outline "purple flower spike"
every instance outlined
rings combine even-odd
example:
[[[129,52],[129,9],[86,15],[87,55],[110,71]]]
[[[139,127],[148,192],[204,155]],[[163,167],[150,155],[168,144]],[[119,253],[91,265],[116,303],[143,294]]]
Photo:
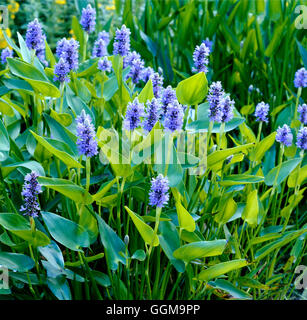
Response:
[[[193,52],[194,68],[191,70],[194,72],[202,72],[206,73],[209,71],[208,70],[207,66],[209,62],[208,57],[210,53],[210,49],[204,44],[206,43],[202,43],[200,46],[196,46],[194,53]]]
[[[303,104],[298,106],[298,111],[300,114],[299,120],[300,120],[303,125],[306,125],[307,123],[307,105],[305,104]]]
[[[294,86],[297,88],[301,87],[303,88],[307,87],[307,71],[304,67],[296,71],[295,76],[294,82]]]
[[[126,56],[130,50],[130,35],[131,33],[129,28],[128,28],[124,25],[122,25],[121,29],[117,29],[116,33],[115,38],[113,49],[113,54],[116,55]]]
[[[221,121],[224,122],[229,122],[233,117],[234,101],[230,99],[230,96],[224,96],[226,97],[222,98],[220,103],[221,107],[222,116]]]
[[[163,83],[163,76],[156,72],[152,74],[150,78],[152,81],[153,86],[153,90],[155,98],[159,98],[160,97]]]
[[[137,52],[133,51],[133,52],[128,54],[124,59],[124,68],[127,68],[125,67],[130,66],[130,70],[127,76],[127,78],[131,78],[133,83],[136,84],[142,79],[144,67],[144,62],[141,58],[141,57]]]
[[[107,57],[103,57],[105,58],[99,60],[98,63],[98,69],[102,71],[104,71],[111,72],[112,64],[112,63]]]
[[[41,62],[46,66],[48,66],[48,63],[45,57],[45,43],[46,37],[44,34],[42,37],[42,40],[40,44],[39,43],[36,49],[36,55]]]
[[[148,132],[150,132],[158,120],[159,119],[160,105],[159,101],[157,99],[153,98],[150,102],[149,99],[146,104],[147,108],[146,109],[146,113],[145,118],[143,122],[143,128]]]
[[[268,122],[268,118],[267,118],[270,106],[268,106],[270,105],[263,102],[259,102],[261,103],[258,103],[255,109],[255,117],[257,117],[256,121],[261,121]]]
[[[106,46],[110,43],[110,37],[109,33],[103,30],[104,31],[99,32],[98,35],[97,40],[103,40],[105,42]]]
[[[24,183],[21,195],[23,196],[24,200],[24,204],[21,206],[20,211],[24,211],[24,215],[26,215],[30,216],[34,218],[37,217],[40,212],[40,206],[37,199],[38,194],[42,192],[41,186],[38,182],[37,177],[39,176],[36,172],[32,171],[32,172],[26,175],[24,181]]]
[[[76,120],[77,124],[77,138],[78,136],[77,144],[79,152],[80,155],[84,155],[87,157],[91,157],[97,154],[98,152],[98,146],[96,138],[95,140],[96,132],[95,134],[95,129],[90,116],[86,114],[84,110],[82,110],[81,114],[77,118]]]
[[[123,68],[127,68],[129,65],[130,67],[133,62],[133,61],[137,60],[141,60],[141,58],[140,54],[135,51],[131,52],[130,52],[124,57],[123,62]]]
[[[82,9],[82,14],[81,18],[80,23],[82,27],[87,33],[91,33],[95,30],[96,20],[96,11],[94,8],[93,9],[89,3],[87,6],[87,7]]]
[[[297,147],[303,150],[306,150],[307,148],[307,127],[302,127],[298,132],[297,137],[297,141],[296,143]]]
[[[127,108],[124,123],[124,128],[127,130],[133,130],[140,126],[141,122],[141,118],[144,114],[144,105],[140,103],[139,102],[137,98],[136,98],[132,101],[134,102],[129,102]]]
[[[146,84],[149,81],[155,72],[154,71],[151,67],[146,67],[148,68],[144,68],[142,72],[142,79]]]
[[[176,100],[169,104],[168,105],[167,110],[163,124],[166,130],[173,132],[177,130],[181,130],[182,129],[183,121],[183,117],[184,115],[182,106],[181,106],[177,100]]]
[[[222,120],[222,113],[220,103],[224,95],[224,92],[220,81],[216,81],[218,82],[213,82],[209,88],[209,93],[207,99],[209,103],[209,115],[210,121],[221,122]]]
[[[62,55],[66,50],[68,40],[65,38],[63,38],[57,42],[56,53],[56,55],[59,59]]]
[[[101,39],[97,40],[96,40],[93,47],[92,56],[93,58],[106,56],[107,54],[107,50],[105,42]]]
[[[60,58],[59,62],[55,65],[54,70],[55,78],[54,76],[54,81],[67,82],[71,81],[70,80],[68,76],[68,74],[70,71],[69,67],[66,61],[62,58]]]
[[[168,104],[173,102],[177,100],[176,93],[176,91],[169,85],[168,87],[163,90],[161,98],[162,108],[163,113],[162,116],[164,117],[167,112],[167,108]]]
[[[79,46],[79,42],[73,39],[68,40],[65,38],[61,39],[63,40],[58,41],[56,50],[56,54],[59,58],[63,58],[68,65],[70,70],[76,70],[78,67],[78,61],[79,55],[78,50]]]
[[[34,21],[30,22],[28,25],[26,35],[26,45],[27,45],[29,49],[34,49],[34,50],[38,49],[41,44],[43,40],[43,34],[41,25],[38,20],[39,19],[34,19]]]
[[[150,192],[149,193],[149,204],[152,206],[156,206],[160,208],[164,207],[167,202],[168,202],[169,198],[168,189],[169,191],[169,183],[168,179],[161,174],[160,173],[157,177],[152,179]]]
[[[212,52],[213,42],[214,41],[210,41],[209,38],[207,38],[201,42],[203,43],[207,46],[205,47],[208,47],[210,52]]]
[[[14,57],[13,56],[13,50],[12,50],[7,47],[8,48],[3,49],[1,53],[1,62],[2,64],[6,64],[7,60],[5,59],[10,58]]]
[[[276,139],[276,141],[281,143],[286,146],[288,146],[288,147],[292,145],[293,136],[290,127],[285,124],[284,123],[283,127],[279,127],[277,130]]]

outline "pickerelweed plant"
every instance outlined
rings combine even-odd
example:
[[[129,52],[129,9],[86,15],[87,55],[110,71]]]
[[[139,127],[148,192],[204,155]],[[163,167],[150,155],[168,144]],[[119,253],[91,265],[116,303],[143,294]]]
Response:
[[[245,89],[251,103],[239,110],[238,106],[245,103],[229,89],[222,72],[216,74],[216,78],[223,76],[223,81],[212,81],[210,67],[215,65],[213,38],[204,39],[188,57],[191,62],[190,74],[181,73],[183,80],[171,86],[161,67],[146,58],[155,53],[155,46],[143,35],[152,46],[153,53],[142,50],[130,36],[134,33],[125,24],[115,29],[97,30],[95,9],[88,5],[74,21],[75,39],[59,39],[54,55],[38,19],[29,23],[25,38],[18,34],[18,43],[7,37],[9,48],[4,49],[1,55],[3,66],[0,77],[0,264],[12,271],[12,286],[1,293],[21,300],[29,295],[35,299],[243,299],[290,299],[297,290],[294,280],[294,268],[306,262],[307,217],[304,197],[307,167],[305,151],[307,147],[306,106],[302,98],[306,87],[306,69],[300,68],[293,79],[284,79],[287,90],[298,89],[285,104],[291,104],[294,119],[274,118],[283,108],[256,94],[253,86]]]

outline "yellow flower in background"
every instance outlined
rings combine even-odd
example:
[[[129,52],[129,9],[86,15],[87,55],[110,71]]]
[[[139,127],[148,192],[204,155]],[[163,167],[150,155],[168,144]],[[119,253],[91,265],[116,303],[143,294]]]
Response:
[[[112,6],[107,5],[109,6],[106,6],[106,10],[111,11],[111,10],[115,10],[115,5],[110,5]]]
[[[72,29],[69,31],[69,34],[71,34],[71,38],[75,39],[76,41],[76,37]],[[70,39],[69,37],[68,41]]]
[[[61,5],[65,5],[66,4],[66,0],[55,0],[55,3]]]
[[[20,6],[18,2],[14,1],[13,1],[7,6],[9,11],[9,12],[13,13],[13,14],[18,12],[19,10],[19,6]]]
[[[11,19],[15,19],[15,15],[13,14],[9,17],[11,17]]]
[[[7,43],[4,36],[3,31],[3,29],[0,29],[0,49],[6,48],[8,44]],[[11,33],[10,29],[6,29],[5,31],[8,37],[11,37]]]
[[[113,0],[111,3],[111,5],[107,5],[106,8],[106,10],[111,11],[111,10],[115,10],[115,1]]]

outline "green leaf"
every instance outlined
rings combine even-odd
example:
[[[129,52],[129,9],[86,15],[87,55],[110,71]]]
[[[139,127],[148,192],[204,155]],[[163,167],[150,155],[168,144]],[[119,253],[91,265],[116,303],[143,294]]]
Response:
[[[50,109],[50,116],[54,119],[61,124],[66,127],[71,125],[72,123],[72,118],[70,114],[66,113],[62,113],[60,114],[55,111],[52,109]]]
[[[27,114],[26,115],[26,111],[23,105],[22,105],[17,102],[15,102],[15,103],[6,96],[2,96],[3,100],[5,100],[10,106],[11,107],[17,111],[25,118]]]
[[[213,282],[210,282],[209,285],[211,285],[218,289],[224,290],[225,291],[236,299],[245,300],[252,300],[253,298],[251,295],[242,290],[241,290],[233,285],[232,283],[226,280],[222,279],[218,279]]]
[[[154,234],[154,230],[148,225],[138,216],[131,210],[126,206],[125,207],[125,208],[135,225],[140,234],[145,242],[145,243],[150,244],[152,243],[154,247],[159,245],[159,239],[156,234],[155,236]]]
[[[218,223],[220,226],[228,222],[230,218],[234,215],[237,210],[237,205],[235,201],[234,201],[232,197],[229,197],[226,201],[222,201],[221,210],[220,208],[219,213],[214,216],[214,221]]]
[[[179,224],[180,228],[183,229],[188,230],[186,231],[193,232],[195,229],[195,222],[194,220],[188,211],[184,208],[180,202],[176,202],[176,206]]]
[[[180,241],[178,232],[175,225],[171,222],[167,221],[165,222],[160,222],[159,226],[159,230],[161,234],[159,236],[159,240],[161,247],[173,266],[175,267],[178,272],[184,272],[185,270],[185,263],[181,260],[177,259],[173,256],[173,252],[180,247]],[[185,231],[184,229],[183,232]]]
[[[39,162],[33,161],[27,161],[25,162],[15,162],[11,164],[3,165],[2,168],[2,173],[4,177],[5,177],[11,173],[11,172],[20,167],[28,169],[30,171],[34,171],[40,175],[43,176],[45,176],[45,172],[42,166]]]
[[[138,249],[140,250],[136,250],[132,256],[131,259],[135,259],[139,261],[143,261],[146,259],[146,255],[144,251],[145,250]]]
[[[240,185],[247,184],[260,183],[264,181],[264,178],[260,176],[249,175],[245,174],[234,174],[232,175],[231,175],[224,177],[222,181],[219,182],[220,185],[225,186]]]
[[[35,264],[33,260],[29,257],[23,254],[4,252],[0,252],[0,265],[8,269],[17,271],[21,272],[25,272],[33,268]]]
[[[69,285],[65,277],[63,276],[59,276],[55,278],[48,277],[47,280],[47,284],[52,293],[60,300],[72,300],[72,298]]]
[[[257,225],[257,220],[259,211],[258,198],[258,193],[257,189],[255,189],[247,195],[247,200],[246,205],[243,211],[242,215],[242,219],[246,221],[249,225],[253,226],[253,227]]]
[[[12,108],[9,103],[9,102],[6,101],[2,98],[0,98],[0,112],[8,116],[14,117],[12,116],[14,116],[14,112]]]
[[[197,280],[206,281],[208,281],[219,276],[227,273],[233,270],[236,270],[243,267],[248,265],[247,261],[243,259],[236,259],[238,260],[234,260],[217,264],[207,269],[200,272],[197,277]]]
[[[276,181],[276,185],[278,185],[282,183],[290,174],[302,160],[301,158],[296,158],[289,160],[281,164],[280,172],[279,173]],[[277,166],[272,169],[269,172],[266,176],[264,180],[264,181],[267,186],[272,186],[274,183],[276,176],[278,172],[278,166]]]
[[[83,168],[83,166],[71,156],[66,152],[60,150],[51,145],[51,143],[52,139],[47,140],[47,139],[40,136],[31,130],[30,131],[37,141],[50,152],[66,164],[68,168]]]
[[[63,245],[68,248],[74,251],[82,251],[81,247],[90,247],[90,241],[88,232],[81,226],[72,221],[55,214],[48,212],[41,212],[42,216],[45,223],[50,233],[55,240]]]
[[[77,185],[70,181],[63,179],[55,178],[43,177],[39,177],[38,180],[41,185],[50,188],[59,192],[65,196],[71,199],[77,203],[81,203],[87,205],[92,203],[93,199],[91,195],[83,188],[81,186]]]
[[[80,45],[79,48],[80,55],[82,56],[83,54],[82,50],[84,42],[84,33],[79,22],[78,18],[75,16],[73,16],[72,19],[72,28],[73,32],[76,37],[76,38],[79,42]]]
[[[251,144],[247,144],[219,151],[212,153],[208,156],[207,161],[208,168],[209,168],[214,171],[218,171],[222,169],[223,161],[228,157],[237,153],[241,151],[245,151],[250,148],[254,146],[254,143],[249,143]]]
[[[146,84],[145,86],[139,94],[138,97],[139,102],[144,104],[149,100],[151,101],[154,97],[152,81],[151,78]]]
[[[195,105],[201,103],[201,101],[203,101],[207,94],[208,88],[208,84],[205,73],[201,72],[197,74],[192,76],[187,79],[184,80],[179,83],[176,89],[176,95],[180,103],[186,105]]]
[[[49,237],[42,232],[38,230],[36,230],[33,234],[33,231],[31,230],[10,230],[11,232],[29,243],[35,247],[43,247],[49,244],[51,242],[50,241]]]
[[[22,36],[21,36],[18,31],[17,34],[20,48],[20,52],[22,56],[22,58],[25,62],[30,63],[31,63],[31,53],[28,48]]]
[[[151,156],[158,149],[163,138],[163,131],[159,122],[159,120],[154,126],[150,132],[146,135],[141,142],[134,146],[133,150],[132,151],[132,162],[137,165],[138,164],[142,163],[143,161]]]
[[[187,125],[187,129],[190,130],[194,130],[195,132],[200,131],[208,131],[210,121],[208,117],[207,119],[203,120],[197,120],[192,122]],[[225,124],[225,127],[224,132],[228,132],[236,128],[242,124],[245,120],[244,118],[234,117],[234,118]],[[215,122],[212,131],[212,133],[219,133],[220,131],[220,124]]]
[[[307,50],[296,40],[297,45],[299,49],[300,54],[304,65],[305,69],[307,69]]]
[[[285,19],[284,23],[279,25],[280,26],[276,27],[272,38],[269,44],[264,53],[266,57],[272,57],[272,56],[275,52],[279,46],[283,37],[282,37],[284,29],[286,25],[287,22],[288,24],[288,19]],[[274,1],[272,2],[276,2],[278,1]]]
[[[42,232],[38,230],[32,231],[29,222],[23,216],[13,213],[0,213],[0,223],[5,229],[9,231],[28,242],[35,247],[48,245],[50,243],[50,239]]]
[[[111,99],[117,91],[118,89],[118,85],[116,76],[113,76],[108,79],[108,80],[104,82],[103,87],[103,98],[107,101],[111,100]]]
[[[1,213],[0,216],[0,224],[6,229],[11,231],[12,230],[17,230],[15,231],[22,230],[29,230],[31,229],[29,221],[26,219],[21,215],[13,213]]]
[[[101,241],[104,247],[107,263],[111,270],[115,271],[118,267],[119,262],[125,265],[127,260],[126,253],[126,247],[124,243],[118,236],[115,232],[100,216],[96,214],[96,216],[98,223]]]
[[[253,131],[252,130],[246,123],[242,123],[239,127],[240,132],[241,134],[248,143],[254,143],[256,142],[256,138]]]
[[[255,254],[255,261],[260,260],[264,258],[273,251],[284,246],[290,242],[301,236],[303,234],[307,232],[307,228],[305,227],[304,229],[295,231],[287,232],[280,238],[260,248]]]
[[[104,287],[109,287],[111,284],[111,282],[108,276],[105,274],[101,272],[95,270],[91,270],[91,274],[92,273],[94,278],[97,283],[98,284]]]
[[[180,259],[188,262],[197,258],[201,258],[221,255],[226,247],[227,241],[223,239],[220,240],[206,241],[193,242],[185,245],[181,247],[174,251],[173,255],[176,259]]]
[[[97,69],[99,59],[97,58],[93,58],[95,59],[90,59],[80,64],[78,69],[77,72],[77,77],[81,78],[82,77],[88,77],[98,72],[99,71],[98,68]]]
[[[99,126],[97,133],[98,141],[98,145],[100,146],[103,153],[108,159],[115,174],[120,177],[127,177],[131,175],[133,171],[130,164],[130,161],[125,155],[118,152],[119,148],[119,143],[117,133],[105,129]]]
[[[51,110],[50,116],[44,112],[43,115],[47,122],[51,132],[51,134],[54,138],[55,139],[61,141],[65,143],[69,146],[69,154],[78,155],[78,149],[76,144],[77,138],[69,129],[64,127],[64,122],[66,123],[70,122],[69,118],[67,116],[69,115],[70,119],[72,120],[71,116],[68,114],[57,114],[61,119],[61,121],[59,121],[53,117],[54,113],[53,114]]]
[[[1,119],[0,120],[0,150],[3,151],[9,151],[10,149],[10,145],[9,136],[5,126],[4,125]]]
[[[95,218],[91,213],[86,207],[83,207],[83,209],[81,212],[79,221],[79,225],[83,227],[88,232],[91,244],[95,242],[97,238],[98,234],[98,229],[97,222]]]
[[[253,288],[265,290],[269,290],[269,286],[263,284],[257,280],[256,279],[248,278],[247,276],[245,277],[241,277],[237,279],[237,280],[241,287],[242,286],[249,288]]]
[[[8,89],[15,90],[13,89],[19,90],[28,94],[33,94],[34,92],[34,91],[30,84],[23,80],[15,78],[6,78],[8,79],[3,79],[3,82]]]
[[[114,179],[108,183],[100,190],[94,195],[92,196],[94,201],[100,201],[106,194],[116,182],[116,178]]]
[[[274,132],[272,133],[266,137],[257,144],[255,150],[251,153],[250,160],[253,161],[261,161],[261,160],[267,151],[271,148],[275,141],[276,132]]]
[[[50,62],[50,67],[53,68],[56,63],[56,60],[46,40],[45,41],[45,46],[46,56],[46,60]]]
[[[11,72],[15,75],[20,77],[28,82],[33,88],[36,91],[47,97],[52,97],[59,98],[61,94],[60,93],[59,89],[49,82],[48,83],[48,78],[32,65],[26,62],[17,59],[9,58],[8,57],[7,62]]]
[[[307,165],[304,166],[298,170],[298,168],[292,171],[292,172],[289,176],[287,182],[288,187],[293,188],[294,188],[296,183],[296,178],[297,180],[297,185],[302,185],[307,178]]]

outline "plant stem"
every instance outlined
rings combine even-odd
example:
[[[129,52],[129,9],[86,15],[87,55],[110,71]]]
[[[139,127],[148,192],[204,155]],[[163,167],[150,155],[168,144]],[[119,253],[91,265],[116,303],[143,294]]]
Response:
[[[219,151],[221,146],[222,139],[224,134],[225,124],[225,122],[222,122],[220,126],[220,131],[218,145],[217,151]]]
[[[88,37],[88,33],[86,32],[84,32],[84,37],[83,50],[83,54],[82,61],[83,63],[86,59],[86,52]]]
[[[258,130],[257,141],[257,145],[259,143],[261,135],[262,127],[263,125],[263,121],[260,121],[259,124]]]
[[[63,111],[63,103],[65,84],[65,82],[61,82],[60,87],[61,98],[60,103],[59,113],[62,113]]]
[[[168,168],[170,160],[170,156],[173,148],[173,133],[171,133],[169,137],[168,145],[166,146],[168,146],[168,150],[167,155],[165,166],[164,176],[167,176]]]
[[[299,100],[302,92],[302,87],[299,87],[297,93],[296,103],[295,107],[294,120],[298,119],[297,118],[297,112]]]
[[[154,242],[157,234],[160,219],[161,211],[162,213],[162,208],[156,207],[156,217],[154,231],[151,243],[147,253],[148,257],[147,258],[146,275],[148,287],[149,299],[151,299],[152,298],[150,281],[149,274],[149,265],[150,257]]]
[[[211,135],[213,128],[214,123],[215,122],[211,121],[210,120],[208,129],[207,142],[207,152],[209,152],[210,141]]]
[[[89,191],[90,183],[91,166],[90,161],[90,157],[86,157],[86,190]]]

